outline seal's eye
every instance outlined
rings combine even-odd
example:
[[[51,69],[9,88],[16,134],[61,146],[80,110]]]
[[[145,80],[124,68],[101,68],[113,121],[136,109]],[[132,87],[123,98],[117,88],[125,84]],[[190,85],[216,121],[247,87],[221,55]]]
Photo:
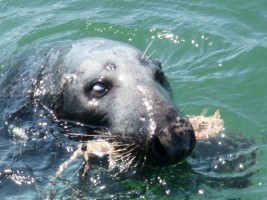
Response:
[[[98,80],[94,82],[91,84],[87,84],[89,85],[85,86],[84,90],[87,97],[88,96],[90,98],[100,98],[104,96],[108,93],[110,87],[106,83],[101,80]]]
[[[96,82],[92,87],[91,93],[91,97],[94,98],[99,98],[105,95],[108,91],[108,87],[105,83],[101,82]]]

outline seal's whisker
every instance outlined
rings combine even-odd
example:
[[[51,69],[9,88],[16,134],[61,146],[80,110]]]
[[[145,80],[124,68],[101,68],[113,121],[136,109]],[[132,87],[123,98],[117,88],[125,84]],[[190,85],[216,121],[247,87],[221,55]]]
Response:
[[[126,152],[121,154],[121,155],[125,155],[126,153],[130,153],[137,149],[139,147],[137,146],[136,146],[132,148],[128,150],[129,149],[127,149],[121,151],[126,151]],[[120,150],[117,151],[120,152]]]
[[[182,113],[187,106],[187,104],[184,105],[184,106],[180,108],[180,110]]]
[[[132,156],[129,158],[131,160],[125,162],[128,162],[124,164],[127,166],[130,166],[133,162],[136,157],[137,156]]]
[[[128,157],[135,156],[136,155],[136,151],[134,154],[133,151],[137,148],[135,147],[129,150],[126,149],[125,151],[127,152],[122,153],[121,152],[118,156],[119,159],[125,161]]]
[[[130,144],[117,142],[116,142],[111,142],[113,147],[124,147],[125,151],[127,147],[128,148],[133,147],[138,145],[134,144]]]
[[[112,143],[112,146],[115,147],[127,147],[134,146],[134,144],[129,144],[131,145],[127,144],[119,143],[121,144],[117,143]]]
[[[132,144],[121,142],[116,142],[118,141],[112,143],[114,144],[112,145],[120,147],[121,146],[133,146],[137,145],[133,143]]]
[[[125,152],[124,154],[121,154],[121,158],[126,158],[127,160],[128,157],[132,157],[130,156],[137,154],[132,152],[133,151],[127,151],[129,152]]]
[[[121,155],[122,157],[128,155],[129,153],[130,155],[132,151],[133,152],[136,148],[133,148],[123,153],[121,153]]]
[[[139,163],[137,162],[131,166],[136,167],[137,167]]]
[[[146,156],[144,156],[143,159],[142,166],[141,164],[141,168],[142,170],[144,166],[146,161]]]
[[[91,133],[91,136],[95,136],[98,137],[96,136],[101,137],[98,139],[103,139],[101,138],[102,136],[105,137],[110,138],[108,137],[112,138],[117,139],[121,136],[117,135],[109,135],[105,134],[101,135],[92,135]],[[128,136],[129,137],[126,136],[122,137],[125,139],[131,139],[134,137]],[[122,141],[121,143],[123,143]]]
[[[117,155],[115,160],[114,161],[116,162],[125,160],[124,159],[121,155]]]
[[[106,134],[107,132],[100,131],[98,130],[94,130],[95,133]]]
[[[65,135],[69,136],[73,136],[76,137],[74,136],[87,137],[104,137],[109,139],[111,138],[113,138],[111,139],[116,138],[116,136],[104,135],[90,134],[86,134],[72,133],[65,133]]]
[[[200,115],[203,116],[208,112],[208,108],[204,108],[204,110],[202,111]]]
[[[130,153],[128,154],[121,155],[123,154],[117,155],[117,158],[120,160],[122,160],[126,158],[130,155],[132,154]]]
[[[108,63],[109,61],[109,60],[106,55],[104,51],[102,51],[103,56],[104,56],[107,61]]]
[[[156,51],[157,50],[153,50],[151,54],[147,57],[147,60],[151,58],[151,57]]]
[[[141,58],[144,59],[144,57],[147,52],[149,48],[153,42],[155,38],[153,38],[145,50]]]
[[[143,156],[139,155],[139,158],[136,164],[136,166],[140,164],[140,161],[143,159],[144,160]],[[143,163],[141,166],[143,166],[145,164]]]
[[[134,153],[129,153],[123,156],[121,156],[121,160],[125,163],[129,163],[130,160],[134,160],[136,157],[137,153],[132,154]]]
[[[128,146],[124,147],[126,148],[116,150],[117,152],[121,152],[128,151],[126,152],[132,151],[137,148],[139,147],[136,145],[130,145]]]
[[[134,156],[134,158],[131,163],[132,166],[137,166],[139,163],[139,159],[141,158],[137,156],[137,152]],[[139,158],[138,160],[136,159]],[[135,163],[135,164],[134,165],[134,163]]]
[[[123,159],[119,156],[117,156],[115,160],[114,158],[114,162],[117,162],[122,160]]]

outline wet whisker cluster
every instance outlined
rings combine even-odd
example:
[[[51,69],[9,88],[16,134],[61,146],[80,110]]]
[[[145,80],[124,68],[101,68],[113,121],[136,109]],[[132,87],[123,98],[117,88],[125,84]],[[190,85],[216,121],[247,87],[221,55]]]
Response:
[[[105,156],[107,156],[109,167],[111,169],[118,168],[121,172],[126,170],[131,167],[135,167],[140,164],[140,160],[144,160],[140,153],[140,149],[139,145],[132,143],[130,144],[123,141],[117,141],[119,140],[117,136],[108,135],[104,132],[99,132],[99,134],[90,134],[86,135],[77,133],[66,133],[67,136],[74,137],[94,137],[94,139],[81,142],[78,146],[78,149],[75,151],[73,153],[69,159],[60,165],[53,180],[54,182],[70,164],[74,160],[80,157],[84,157],[84,171],[81,177],[84,177],[88,172],[90,168],[90,159],[93,157],[97,157],[100,159]]]
[[[143,60],[146,56],[146,61],[148,61],[151,57],[156,51],[157,50],[153,50],[147,57],[146,54],[151,46],[155,39],[156,38],[152,38],[152,39],[146,48],[141,58]]]
[[[116,162],[120,162],[121,165],[125,168],[127,168],[133,165],[135,160],[138,156],[137,156],[138,154],[139,146],[135,144],[114,144],[116,145],[111,144],[113,145],[115,149],[114,153],[116,154]]]

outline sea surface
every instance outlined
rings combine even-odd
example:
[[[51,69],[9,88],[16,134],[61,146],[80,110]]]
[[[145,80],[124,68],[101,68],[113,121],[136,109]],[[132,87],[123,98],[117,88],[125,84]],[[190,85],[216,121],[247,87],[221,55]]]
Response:
[[[265,0],[250,1],[244,0],[229,1],[195,0],[182,1],[178,0],[139,0],[73,0],[67,1],[37,0],[0,0],[0,68],[1,80],[5,78],[5,71],[12,67],[16,56],[26,49],[29,55],[56,42],[67,42],[92,37],[101,37],[128,43],[144,51],[153,58],[160,60],[173,89],[175,102],[185,115],[199,115],[207,108],[207,115],[211,115],[219,108],[221,112],[221,116],[225,123],[225,133],[211,141],[200,143],[194,153],[184,163],[161,169],[149,169],[141,173],[123,174],[115,174],[104,168],[93,167],[86,180],[81,180],[77,175],[82,167],[82,158],[76,160],[71,165],[54,184],[50,181],[60,164],[70,157],[77,146],[77,141],[69,141],[58,133],[56,139],[52,133],[41,134],[36,131],[30,139],[18,126],[10,131],[11,126],[5,119],[1,110],[0,123],[0,198],[9,200],[28,199],[190,199],[267,199],[267,46],[267,4]],[[1,99],[0,107],[3,111],[5,104]],[[23,119],[16,116],[18,121]]]

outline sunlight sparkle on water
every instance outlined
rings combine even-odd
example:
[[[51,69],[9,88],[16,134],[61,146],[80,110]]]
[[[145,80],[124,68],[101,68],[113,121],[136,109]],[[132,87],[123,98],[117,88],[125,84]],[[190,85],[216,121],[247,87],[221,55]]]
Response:
[[[13,173],[10,177],[15,183],[19,185],[24,184],[31,184],[35,182],[33,181],[35,181],[33,177],[20,175],[24,173],[22,172],[17,171],[17,173]]]
[[[200,194],[204,194],[204,191],[200,189],[198,192]]]

